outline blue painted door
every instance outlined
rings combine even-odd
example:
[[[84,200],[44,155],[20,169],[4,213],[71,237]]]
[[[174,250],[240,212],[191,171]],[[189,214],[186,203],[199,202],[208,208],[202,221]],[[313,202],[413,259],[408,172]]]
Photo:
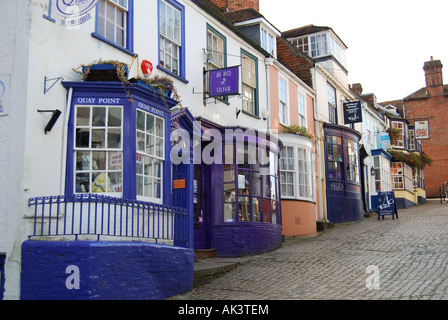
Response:
[[[203,165],[195,165],[194,174],[194,197],[193,201],[194,205],[194,221],[195,249],[211,249],[211,221],[208,197],[210,194],[211,185],[210,184],[210,167]]]

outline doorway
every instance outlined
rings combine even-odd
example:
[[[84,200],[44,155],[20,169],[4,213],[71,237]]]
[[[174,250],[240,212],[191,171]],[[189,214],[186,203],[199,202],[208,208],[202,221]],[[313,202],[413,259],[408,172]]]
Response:
[[[193,198],[194,210],[193,209],[194,216],[194,248],[199,250],[206,249],[211,249],[211,226],[210,203],[209,199],[211,192],[210,166],[200,165],[194,165],[194,172]]]

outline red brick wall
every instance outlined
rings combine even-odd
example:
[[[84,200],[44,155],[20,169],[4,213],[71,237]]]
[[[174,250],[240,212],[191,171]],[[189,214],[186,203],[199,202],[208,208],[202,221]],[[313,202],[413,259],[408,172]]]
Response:
[[[424,171],[425,175],[425,181],[427,197],[439,197],[439,187],[448,180],[448,96],[439,95],[424,99],[416,99],[404,101],[407,119],[425,118],[429,118],[430,140],[422,140],[423,151],[434,161],[432,167],[426,167]],[[410,120],[412,125],[414,121]]]
[[[229,11],[236,11],[246,9],[254,9],[259,12],[259,0],[211,0],[211,3],[212,2],[224,11],[225,11],[227,7]]]

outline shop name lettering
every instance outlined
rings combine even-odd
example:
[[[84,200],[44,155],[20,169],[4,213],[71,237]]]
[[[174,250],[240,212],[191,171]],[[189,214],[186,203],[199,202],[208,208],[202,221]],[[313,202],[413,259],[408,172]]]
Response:
[[[75,101],[80,104],[120,104],[121,99],[119,98],[79,98]]]
[[[142,109],[156,115],[164,117],[164,112],[155,108],[140,102],[139,101],[138,106],[137,104],[138,108]]]

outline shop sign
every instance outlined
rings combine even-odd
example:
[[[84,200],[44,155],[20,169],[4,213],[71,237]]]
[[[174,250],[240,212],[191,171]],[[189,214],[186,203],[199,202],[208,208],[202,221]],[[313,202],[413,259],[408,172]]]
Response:
[[[377,135],[377,148],[380,149],[388,150],[390,147],[390,138],[388,133],[382,133]]]
[[[383,220],[385,215],[391,215],[394,220],[395,215],[398,219],[398,213],[395,201],[394,191],[390,191],[388,192],[379,192],[378,195],[378,220],[380,220],[380,217],[383,217]]]
[[[7,116],[9,113],[9,105],[10,85],[10,74],[2,74],[4,75],[0,75],[0,116]]]
[[[343,103],[345,124],[349,124],[362,122],[362,114],[361,101],[357,101],[353,102],[345,102]]]
[[[186,179],[175,179],[177,180],[173,180],[173,189],[186,189]]]
[[[216,97],[234,95],[239,95],[239,66],[225,68],[212,70],[208,71],[209,75],[209,97]]]
[[[62,16],[63,20],[61,21],[61,25],[68,27],[72,27],[77,26],[86,22],[92,18],[93,16],[92,10],[95,6],[98,0],[56,0],[56,7],[58,15]]]
[[[430,138],[429,133],[429,121],[427,120],[418,120],[420,121],[415,121],[415,138],[418,140],[428,139]]]

